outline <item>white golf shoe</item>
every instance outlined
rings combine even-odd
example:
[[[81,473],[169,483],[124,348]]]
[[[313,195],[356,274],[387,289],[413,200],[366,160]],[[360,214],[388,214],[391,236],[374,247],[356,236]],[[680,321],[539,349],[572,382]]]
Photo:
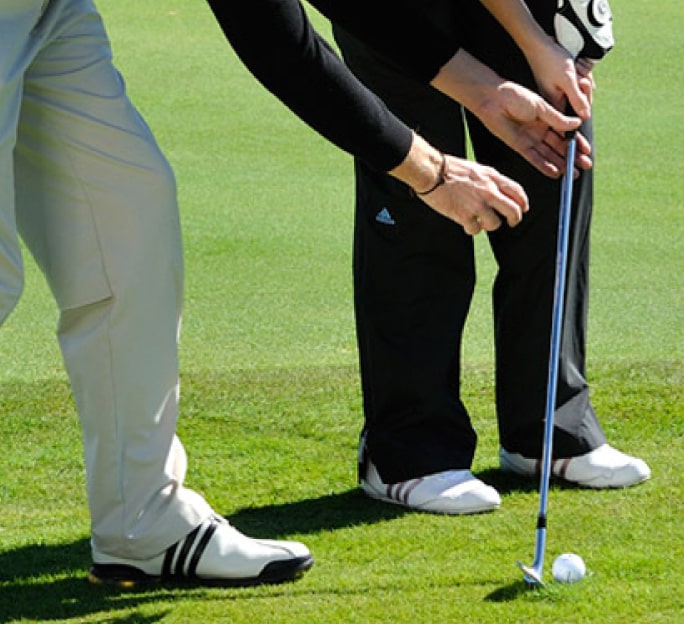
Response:
[[[552,474],[559,478],[585,487],[598,489],[627,487],[639,484],[650,478],[651,474],[649,466],[641,459],[629,456],[608,445],[604,444],[591,452],[575,457],[552,460]],[[526,457],[516,453],[510,453],[501,447],[500,452],[500,465],[502,470],[526,476],[539,475],[541,467],[541,460]]]
[[[496,510],[501,504],[501,499],[497,491],[476,478],[469,470],[450,470],[391,484],[383,483],[375,466],[368,460],[367,465],[366,478],[361,480],[362,489],[369,497],[414,509],[428,512],[453,515],[481,513]]]
[[[92,583],[130,589],[157,583],[189,583],[197,585],[224,586],[247,586],[279,583],[296,580],[313,565],[313,559],[307,547],[298,542],[252,539],[242,534],[221,517],[215,516],[205,521],[184,538],[156,557],[145,560],[122,559],[94,551],[93,556],[94,562],[87,577]]]

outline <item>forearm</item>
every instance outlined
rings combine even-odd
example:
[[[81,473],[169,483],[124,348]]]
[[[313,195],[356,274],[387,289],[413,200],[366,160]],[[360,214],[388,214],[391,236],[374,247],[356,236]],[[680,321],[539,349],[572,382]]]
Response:
[[[483,107],[494,98],[496,98],[497,90],[505,81],[501,76],[478,60],[465,50],[461,48],[440,70],[436,77],[429,83],[435,88],[456,101],[460,103],[477,116]]]
[[[527,198],[521,187],[492,169],[442,154],[391,114],[379,98],[366,89],[313,29],[298,0],[249,0],[225,4],[219,0],[208,0],[226,36],[243,62],[262,83],[307,123],[332,142],[379,170],[388,172],[414,189],[428,205],[441,214],[463,225],[466,232],[474,234],[483,229],[492,230],[500,226],[502,216],[512,226],[518,223],[527,209]]]
[[[298,0],[250,0],[225,4],[219,0],[208,0],[227,38],[240,58],[257,79],[306,123],[337,146],[367,162],[370,166],[381,171],[387,171],[402,162],[409,150],[412,139],[411,131],[386,109],[384,104],[355,78],[322,38],[314,31]]]

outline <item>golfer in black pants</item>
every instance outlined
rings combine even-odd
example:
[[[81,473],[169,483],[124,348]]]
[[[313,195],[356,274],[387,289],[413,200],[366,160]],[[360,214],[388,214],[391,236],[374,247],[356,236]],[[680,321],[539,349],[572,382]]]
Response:
[[[460,396],[461,339],[476,280],[472,238],[461,227],[431,211],[402,184],[357,162],[354,258],[354,293],[365,419],[360,452],[360,478],[365,491],[372,497],[424,510],[455,514],[493,510],[501,504],[498,493],[469,473],[478,440]],[[541,455],[553,296],[560,182],[541,174],[492,135],[471,114],[465,114],[478,162],[491,165],[522,184],[530,198],[530,213],[518,228],[502,227],[488,235],[499,268],[493,290],[496,360],[496,400],[503,469],[534,476]],[[590,222],[592,209],[593,173],[585,170],[575,182],[565,314],[554,437],[554,474],[587,487],[624,487],[644,481],[650,474],[647,464],[609,447],[591,404],[585,374],[585,360]],[[348,66],[406,123],[442,151],[465,156],[465,128],[463,108],[430,87],[402,76],[395,68],[339,28],[334,33]],[[478,1],[433,0],[424,7],[437,24],[460,33],[464,48],[506,78],[535,89],[533,76],[520,50]],[[555,2],[540,0],[527,3],[544,29],[552,33]],[[582,133],[591,139],[591,123],[585,123]],[[465,21],[469,27],[462,33],[459,28]]]

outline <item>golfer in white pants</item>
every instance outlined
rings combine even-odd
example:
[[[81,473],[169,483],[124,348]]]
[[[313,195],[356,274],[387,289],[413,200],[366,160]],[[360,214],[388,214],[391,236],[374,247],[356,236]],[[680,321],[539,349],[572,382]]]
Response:
[[[23,289],[23,268],[18,236],[22,237],[44,273],[60,310],[58,337],[82,425],[92,529],[93,566],[90,580],[124,585],[168,579],[231,584],[275,582],[296,577],[313,563],[308,551],[301,543],[252,541],[216,515],[201,495],[183,487],[185,453],[175,435],[178,407],[178,372],[177,341],[183,286],[182,251],[174,176],[147,126],[127,98],[124,83],[112,63],[111,49],[99,15],[91,0],[1,0],[0,5],[0,323],[11,313]]]

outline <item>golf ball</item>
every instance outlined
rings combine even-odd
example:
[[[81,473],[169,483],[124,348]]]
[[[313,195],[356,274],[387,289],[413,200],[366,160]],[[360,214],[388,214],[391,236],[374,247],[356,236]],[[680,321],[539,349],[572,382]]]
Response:
[[[580,581],[586,575],[586,567],[584,562],[578,554],[566,553],[557,557],[552,566],[552,573],[555,580],[564,583],[572,583]]]

